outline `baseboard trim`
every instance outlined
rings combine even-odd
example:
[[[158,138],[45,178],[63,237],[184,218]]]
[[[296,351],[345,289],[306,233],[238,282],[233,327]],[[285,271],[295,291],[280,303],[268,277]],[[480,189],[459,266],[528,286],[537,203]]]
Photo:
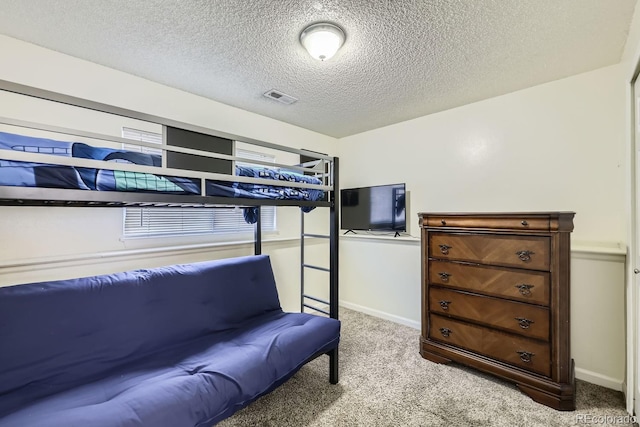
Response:
[[[421,328],[420,322],[418,322],[402,317],[394,315],[381,311],[373,309],[346,301],[340,300],[339,304],[343,307],[366,314],[377,317],[410,327],[414,329],[420,330]]]
[[[600,374],[595,372],[580,368],[576,367],[575,370],[575,374],[576,378],[590,383],[598,385],[618,391],[624,392],[623,379],[619,379]]]

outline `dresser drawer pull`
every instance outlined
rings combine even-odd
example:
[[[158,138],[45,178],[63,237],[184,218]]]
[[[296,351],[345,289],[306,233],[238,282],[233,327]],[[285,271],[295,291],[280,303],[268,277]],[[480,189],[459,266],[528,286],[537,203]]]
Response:
[[[438,302],[440,303],[439,304],[443,310],[448,310],[449,306],[449,303],[450,305],[451,301],[442,300]]]
[[[445,219],[441,220],[441,225],[445,226],[446,225],[446,221],[444,220]]]
[[[446,282],[448,281],[451,274],[446,272],[439,272],[438,274],[441,280],[441,281]]]
[[[521,221],[522,226],[526,226],[525,227],[529,225],[527,221],[526,220],[522,220],[524,221]]]
[[[527,262],[531,260],[531,255],[535,254],[534,253],[534,252],[526,250],[522,250],[524,251],[520,251],[516,252],[516,255],[518,255],[519,259],[524,262]]]
[[[440,244],[439,247],[442,254],[447,255],[449,254],[449,249],[453,248],[452,247],[445,244]]]
[[[521,317],[517,317],[515,318],[519,323],[520,327],[523,329],[528,329],[532,323],[536,323],[532,320],[531,320]]]
[[[520,356],[521,361],[525,363],[531,363],[532,361],[532,356],[536,355],[535,354],[530,352],[524,351],[516,351]]]
[[[452,331],[450,329],[442,327],[443,328],[439,328],[439,330],[444,337],[449,337]]]
[[[519,289],[520,294],[524,296],[529,296],[532,294],[531,290],[534,286],[535,285],[526,284],[522,283],[524,284],[518,284],[514,286]]]

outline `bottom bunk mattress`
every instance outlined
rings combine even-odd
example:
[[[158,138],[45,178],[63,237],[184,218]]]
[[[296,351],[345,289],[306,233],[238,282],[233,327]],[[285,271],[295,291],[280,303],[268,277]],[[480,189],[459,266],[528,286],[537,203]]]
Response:
[[[35,426],[87,426],[98,427],[125,426],[188,426],[209,427],[234,413],[285,382],[308,361],[337,347],[339,340],[340,322],[304,313],[271,313],[259,317],[234,330],[206,337],[130,362],[87,384],[74,386],[48,396],[35,395],[37,384],[9,394],[0,405],[0,427]]]
[[[221,259],[136,270],[86,277],[0,287],[0,342],[5,343],[0,354],[0,427],[157,427],[210,426],[282,384],[304,364],[315,357],[337,348],[340,340],[340,320],[305,313],[287,313],[282,310],[272,265],[268,255]]]

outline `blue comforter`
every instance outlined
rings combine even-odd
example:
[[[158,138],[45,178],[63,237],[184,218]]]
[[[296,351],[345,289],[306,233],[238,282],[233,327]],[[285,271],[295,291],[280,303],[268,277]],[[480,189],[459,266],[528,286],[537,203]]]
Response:
[[[129,163],[157,167],[161,166],[161,157],[157,155],[93,146],[84,143],[61,141],[0,132],[0,185],[11,186],[57,188],[108,191],[158,192],[173,194],[201,194],[200,180],[145,173],[65,166],[41,163],[2,160],[2,150],[13,150],[122,163]],[[206,195],[238,198],[303,200],[312,201],[320,200],[325,194],[320,190],[277,186],[206,180]],[[288,171],[258,167],[236,166],[236,175],[269,179],[285,182],[295,182],[321,184],[321,181],[316,178]],[[305,212],[313,208],[304,207]]]
[[[321,200],[324,196],[324,192],[322,190],[258,184],[218,181],[207,181],[206,189],[209,196],[237,197],[243,197],[265,199],[279,199],[313,201]],[[306,183],[319,185],[323,183],[320,180],[314,177],[280,169],[273,169],[261,167],[256,167],[236,166],[236,175],[241,176],[269,179],[285,182]],[[313,207],[301,207],[303,211],[307,212],[313,209]]]
[[[200,194],[200,188],[197,180],[134,172],[64,166],[42,163],[0,160],[0,185],[109,191],[130,191],[159,192],[177,194]],[[84,143],[61,141],[0,132],[0,149],[57,155],[62,156],[159,167],[161,163],[161,156],[136,152],[91,146]]]

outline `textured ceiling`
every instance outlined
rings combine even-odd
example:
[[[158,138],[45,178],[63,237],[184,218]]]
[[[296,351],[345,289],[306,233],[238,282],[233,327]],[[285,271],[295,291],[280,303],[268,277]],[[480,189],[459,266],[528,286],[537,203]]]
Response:
[[[212,99],[338,138],[455,107],[620,62],[636,0],[263,0],[0,0],[0,33]],[[340,24],[348,36],[345,44],[333,59],[322,63],[309,57],[299,43],[299,34],[307,25],[321,20]],[[300,100],[287,106],[261,96],[270,89],[277,89]]]

